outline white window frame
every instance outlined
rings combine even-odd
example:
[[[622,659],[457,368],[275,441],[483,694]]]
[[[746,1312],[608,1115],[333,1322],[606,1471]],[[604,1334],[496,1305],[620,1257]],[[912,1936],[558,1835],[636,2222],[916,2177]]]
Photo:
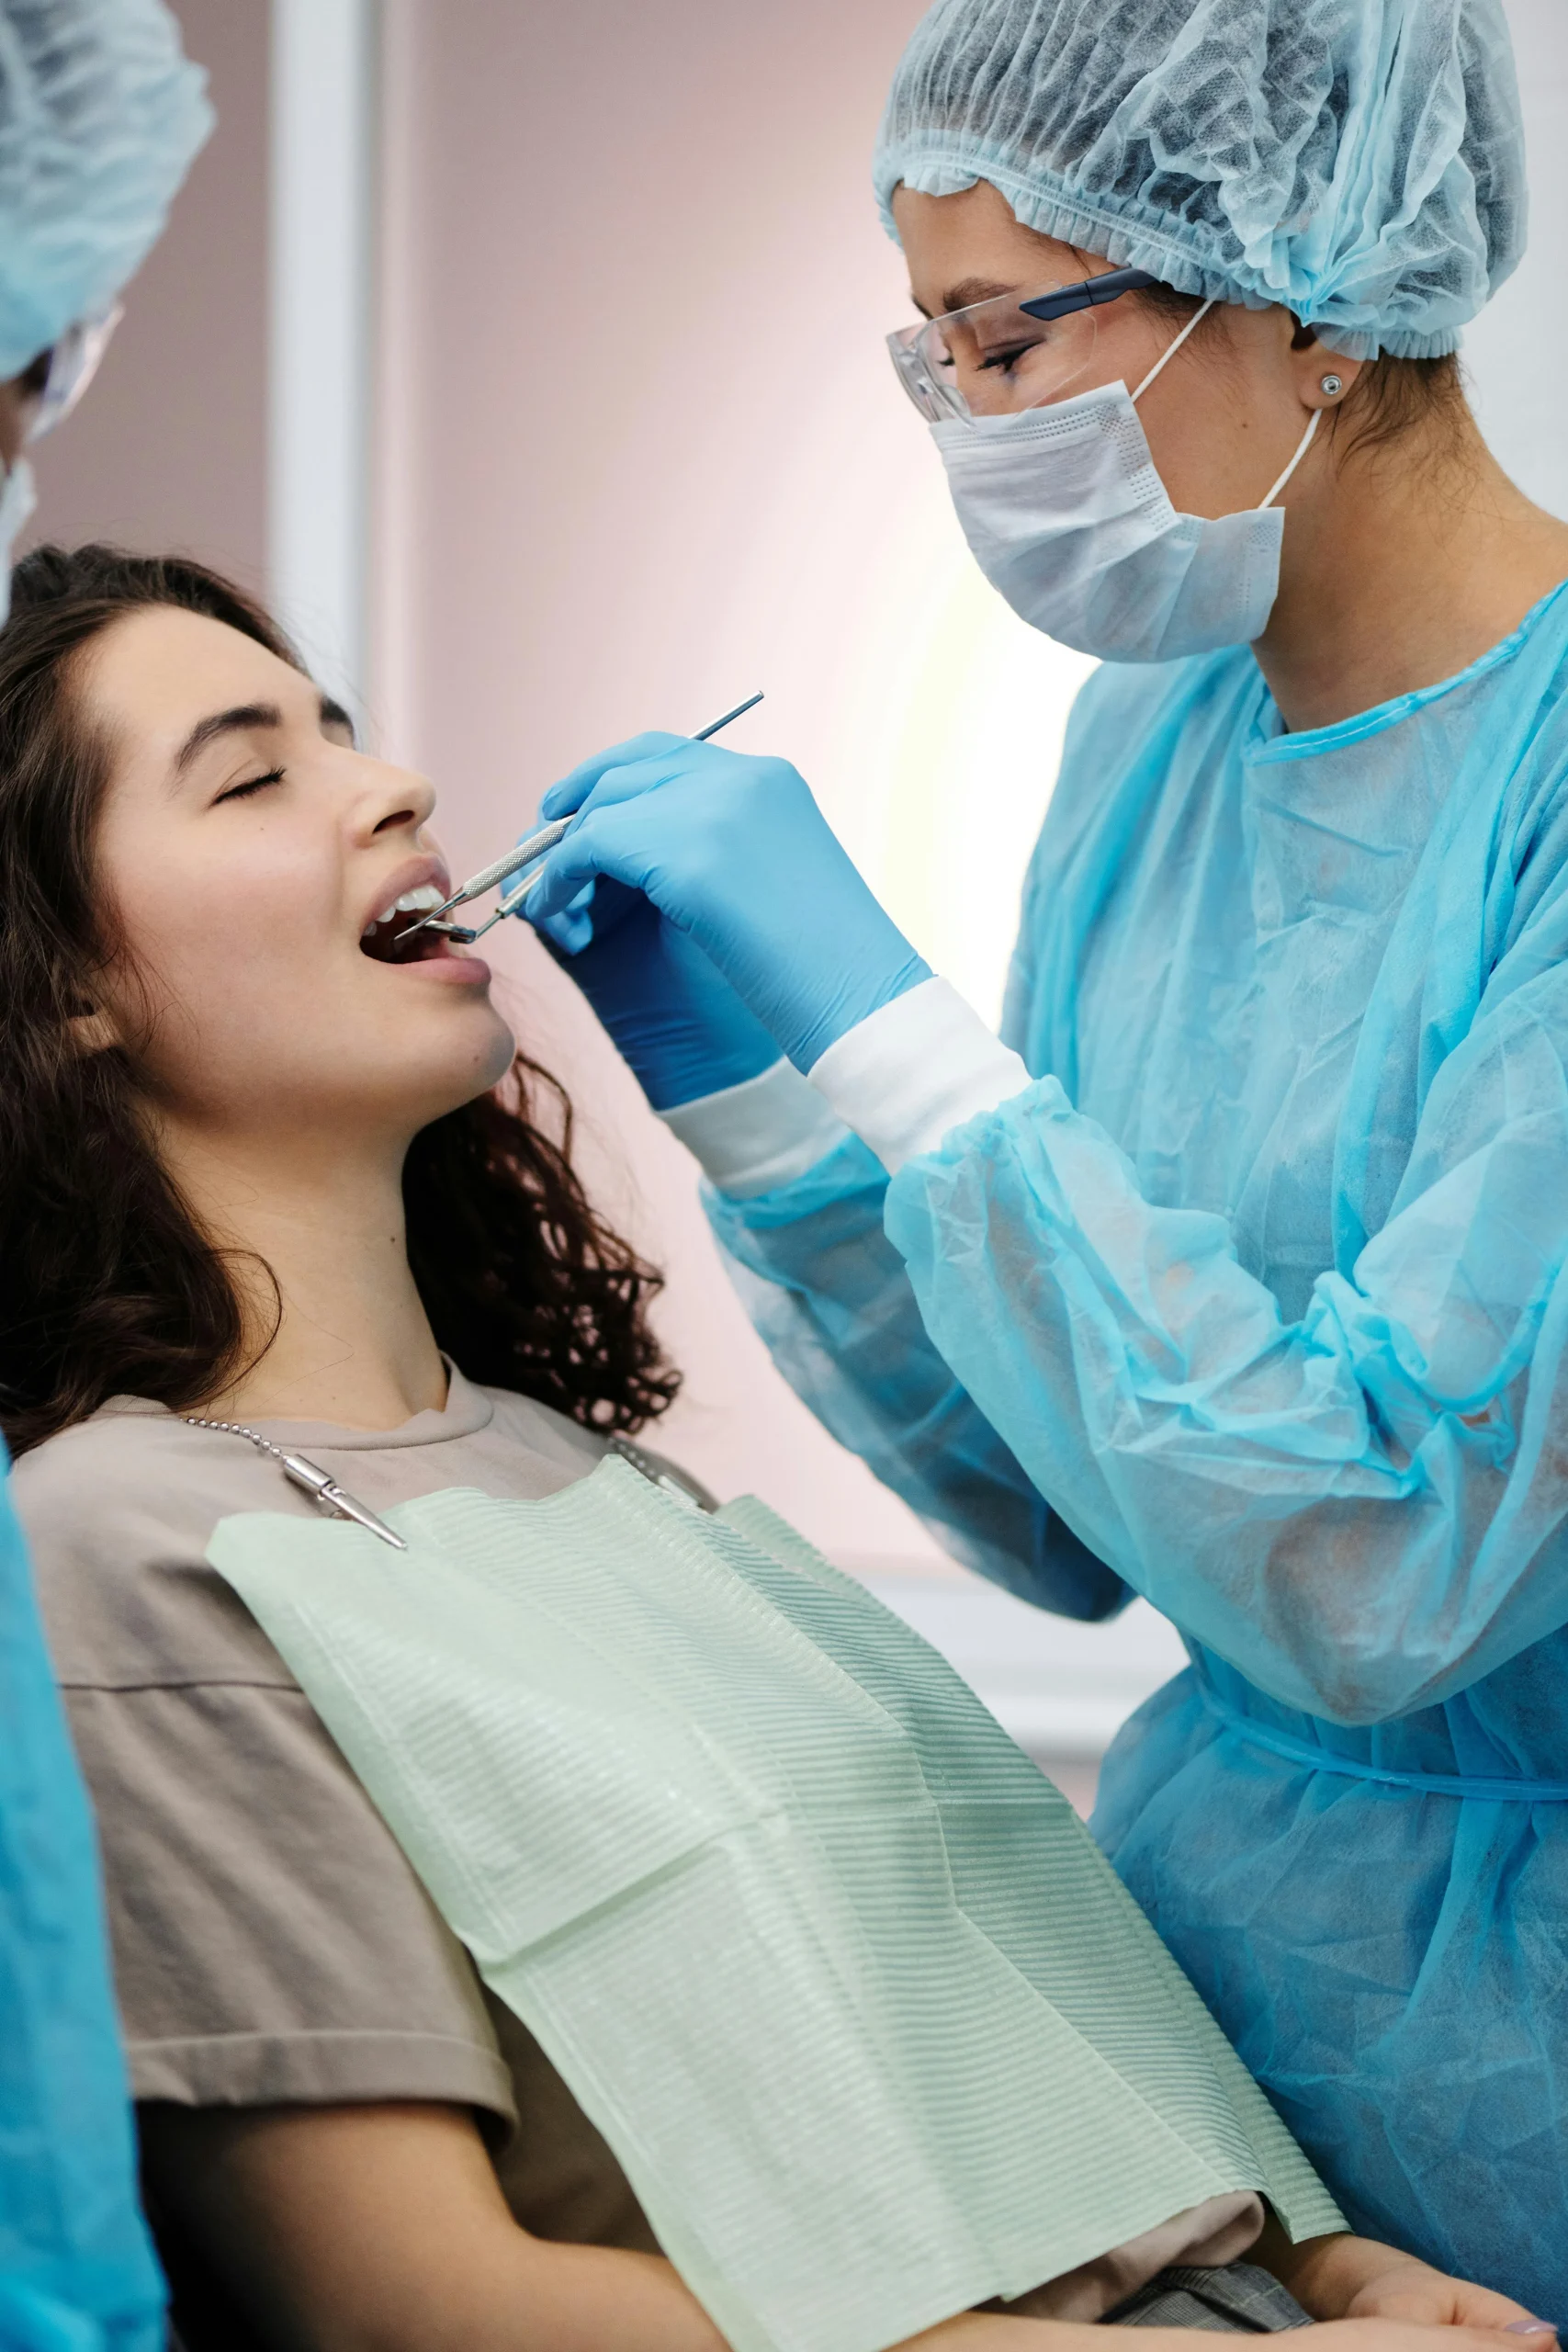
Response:
[[[321,684],[360,715],[367,656],[367,552],[370,492],[378,30],[378,0],[271,0],[270,382],[268,564],[274,607]]]

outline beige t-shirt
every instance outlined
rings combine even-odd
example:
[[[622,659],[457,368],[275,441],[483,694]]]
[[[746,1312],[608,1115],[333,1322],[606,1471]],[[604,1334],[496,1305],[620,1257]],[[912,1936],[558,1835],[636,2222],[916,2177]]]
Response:
[[[119,2005],[136,2099],[205,2106],[419,2099],[469,2105],[490,2117],[496,2169],[518,2222],[546,2238],[653,2248],[656,2242],[617,2162],[523,2025],[488,1993],[276,1650],[204,1555],[217,1521],[241,1510],[317,1513],[275,1463],[242,1439],[188,1427],[162,1406],[124,1398],[22,1458],[10,1491],[29,1542],[49,1639],[98,1820]],[[266,1437],[306,1453],[373,1510],[446,1487],[474,1486],[502,1498],[540,1499],[591,1473],[606,1442],[540,1405],[470,1384],[454,1370],[447,1405],[381,1434],[302,1422],[255,1424]]]
[[[162,1406],[123,1398],[22,1458],[11,1495],[29,1541],[45,1624],[98,1820],[118,1999],[136,2099],[206,2107],[419,2099],[469,2105],[495,2121],[491,2143],[503,2193],[521,2225],[544,2238],[657,2250],[657,2242],[616,2159],[523,2024],[487,1991],[275,1648],[204,1555],[219,1520],[244,1510],[316,1514],[316,1506],[246,1440],[188,1426]],[[304,1422],[254,1424],[272,1442],[304,1453],[371,1510],[459,1486],[505,1498],[541,1499],[592,1472],[607,1442],[516,1395],[476,1386],[453,1369],[447,1404],[383,1434]],[[1092,2321],[1171,2261],[1222,2263],[1244,2254],[1263,2221],[1258,2199],[1243,2191],[1213,2199],[1012,2305],[1042,2315]]]

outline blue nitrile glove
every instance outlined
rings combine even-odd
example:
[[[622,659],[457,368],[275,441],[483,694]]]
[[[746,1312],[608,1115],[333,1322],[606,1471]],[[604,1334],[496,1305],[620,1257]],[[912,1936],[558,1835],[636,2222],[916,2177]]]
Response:
[[[581,921],[584,887],[602,876],[646,895],[675,928],[694,940],[797,1069],[807,1071],[825,1050],[871,1013],[931,974],[875,899],[819,811],[803,777],[784,761],[749,756],[684,739],[650,734],[587,761],[547,795],[540,812],[548,819],[580,808],[580,820],[546,860],[528,899],[531,919]]]
[[[779,1059],[780,1048],[769,1032],[750,1014],[694,940],[666,921],[646,897],[603,879],[592,886],[587,906],[535,925],[549,952],[577,983],[657,1111],[667,1111],[759,1075]],[[533,917],[532,893],[522,911]]]

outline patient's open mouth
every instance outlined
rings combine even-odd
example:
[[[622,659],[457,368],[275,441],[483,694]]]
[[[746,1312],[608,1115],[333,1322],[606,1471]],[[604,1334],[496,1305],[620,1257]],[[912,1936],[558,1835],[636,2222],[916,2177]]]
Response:
[[[408,933],[411,922],[442,904],[444,894],[434,884],[424,884],[403,892],[385,907],[361,933],[360,950],[374,960],[389,963],[414,963],[446,955],[448,945],[443,933],[434,928],[421,929],[400,941],[400,934]]]

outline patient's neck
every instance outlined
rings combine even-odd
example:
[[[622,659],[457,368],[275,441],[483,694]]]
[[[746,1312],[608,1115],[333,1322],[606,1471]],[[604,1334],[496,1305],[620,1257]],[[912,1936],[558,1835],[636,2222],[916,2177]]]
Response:
[[[388,1430],[446,1400],[447,1374],[408,1264],[401,1185],[403,1146],[344,1136],[213,1137],[165,1126],[159,1136],[161,1155],[198,1221],[220,1249],[240,1254],[231,1270],[244,1306],[247,1337],[241,1362],[254,1363],[203,1405],[203,1411],[229,1419],[321,1419],[361,1429]],[[270,1345],[265,1345],[281,1299],[281,1318]],[[255,1260],[269,1267],[278,1287],[276,1295]]]

